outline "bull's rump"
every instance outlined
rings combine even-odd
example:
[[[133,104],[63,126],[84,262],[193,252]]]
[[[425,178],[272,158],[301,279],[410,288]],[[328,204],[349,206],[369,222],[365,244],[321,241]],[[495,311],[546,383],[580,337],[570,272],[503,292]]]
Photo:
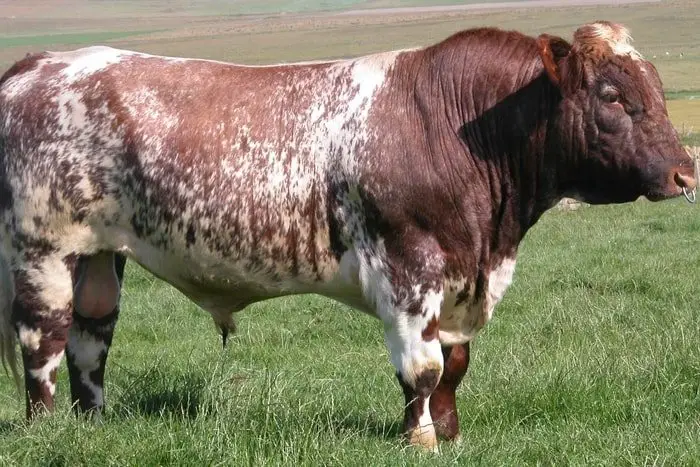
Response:
[[[343,177],[345,166],[330,150],[343,142],[343,124],[365,109],[338,105],[352,99],[352,62],[285,67],[244,67],[214,62],[156,57],[104,48],[91,48],[74,52],[42,54],[18,74],[6,78],[0,90],[0,134],[4,142],[5,177],[12,188],[14,216],[36,221],[23,226],[26,236],[49,239],[68,253],[90,254],[104,249],[124,252],[181,289],[224,290],[243,287],[253,296],[309,290],[314,283],[331,281],[338,272],[338,260],[330,250],[327,197],[330,166],[335,177]]]

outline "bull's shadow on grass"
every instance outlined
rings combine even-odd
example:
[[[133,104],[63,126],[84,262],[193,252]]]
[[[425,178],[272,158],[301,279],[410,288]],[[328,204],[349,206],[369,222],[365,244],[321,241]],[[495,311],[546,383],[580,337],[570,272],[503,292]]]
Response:
[[[190,419],[196,418],[201,409],[207,384],[206,380],[202,375],[194,374],[165,376],[160,374],[153,374],[146,371],[141,375],[134,375],[133,379],[115,403],[114,412],[119,416],[139,415],[149,417],[157,417],[168,415]]]
[[[2,434],[6,434],[17,430],[19,427],[18,423],[16,421],[4,420],[0,420],[0,435]]]

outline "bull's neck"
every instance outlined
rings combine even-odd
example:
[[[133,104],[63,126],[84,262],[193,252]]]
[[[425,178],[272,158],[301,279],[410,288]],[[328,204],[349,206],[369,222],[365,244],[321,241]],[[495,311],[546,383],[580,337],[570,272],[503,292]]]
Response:
[[[450,64],[429,67],[425,97],[434,104],[426,106],[435,110],[428,125],[434,128],[427,135],[431,156],[437,159],[450,159],[450,164],[440,163],[444,167],[451,167],[452,173],[449,179],[461,186],[452,188],[465,196],[464,209],[473,209],[478,217],[490,212],[491,220],[491,248],[514,249],[530,227],[538,220],[542,213],[557,201],[555,165],[549,163],[545,153],[549,117],[558,101],[557,92],[542,72],[540,64],[524,63],[525,74],[517,76],[502,75],[510,72],[506,69],[500,71],[500,76],[494,74],[494,65],[478,64],[474,66],[463,60],[456,60],[452,57]],[[513,83],[510,89],[501,83]]]

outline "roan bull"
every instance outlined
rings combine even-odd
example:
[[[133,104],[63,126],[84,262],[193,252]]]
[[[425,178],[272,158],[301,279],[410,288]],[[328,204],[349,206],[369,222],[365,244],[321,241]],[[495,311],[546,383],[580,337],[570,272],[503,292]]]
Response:
[[[0,80],[0,308],[3,354],[15,374],[15,342],[21,346],[28,417],[53,405],[57,367],[66,351],[73,402],[79,410],[102,410],[105,362],[117,320],[120,289],[126,258],[130,258],[178,289],[211,314],[225,335],[233,326],[232,314],[253,302],[289,294],[314,293],[331,297],[380,318],[405,401],[404,428],[409,442],[435,449],[438,436],[454,440],[459,434],[454,392],[467,370],[470,341],[489,319],[511,281],[519,242],[542,214],[565,195],[593,203],[621,203],[643,196],[658,201],[695,190],[693,165],[669,121],[658,71],[631,46],[628,31],[620,25],[599,21],[576,30],[572,43],[546,34],[535,38],[491,28],[463,31],[431,47],[376,54],[349,60],[256,67],[201,60],[160,57],[102,47],[32,55],[16,63]]]

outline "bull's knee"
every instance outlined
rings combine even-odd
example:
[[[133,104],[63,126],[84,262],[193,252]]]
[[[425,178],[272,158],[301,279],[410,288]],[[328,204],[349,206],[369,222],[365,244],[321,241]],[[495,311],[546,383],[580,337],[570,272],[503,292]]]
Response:
[[[114,312],[118,305],[120,294],[120,281],[115,266],[115,255],[111,252],[103,252],[87,257],[82,257],[76,267],[76,275],[74,291],[74,311],[82,317],[97,319],[106,317]]]

